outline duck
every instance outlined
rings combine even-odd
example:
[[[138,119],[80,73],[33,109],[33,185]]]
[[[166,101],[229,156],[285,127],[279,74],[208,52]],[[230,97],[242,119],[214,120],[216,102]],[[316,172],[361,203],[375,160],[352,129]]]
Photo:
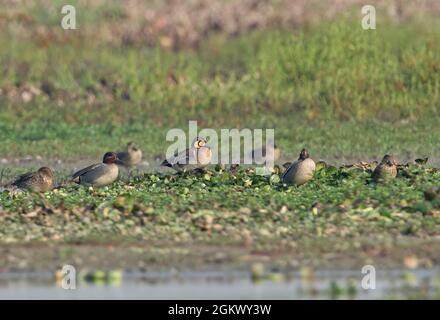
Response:
[[[134,142],[130,141],[127,145],[126,151],[122,151],[117,153],[118,160],[116,163],[123,166],[123,167],[127,168],[129,176],[130,178],[132,168],[138,165],[142,160],[142,151],[136,146]]]
[[[127,147],[126,151],[122,151],[117,153],[117,156],[119,160],[118,163],[128,168],[131,168],[137,165],[141,162],[142,158],[142,151],[136,146],[134,142],[133,143],[132,141],[127,143]]]
[[[104,154],[102,163],[94,164],[76,172],[72,176],[72,181],[79,184],[83,185],[87,185],[99,187],[108,185],[112,183],[117,179],[119,174],[119,170],[116,162],[119,160],[117,154],[114,152],[108,152]]]
[[[54,187],[54,175],[52,170],[48,167],[41,167],[35,172],[29,172],[21,175],[17,177],[15,181],[11,183],[11,186],[36,192],[46,192],[52,190]]]
[[[395,158],[393,156],[386,154],[383,158],[382,160],[372,173],[372,179],[374,183],[387,181],[396,177],[397,175],[397,162]]]
[[[298,160],[292,163],[283,174],[282,179],[283,183],[296,185],[298,186],[303,184],[311,180],[313,176],[316,166],[315,162],[311,159],[309,154],[306,149],[302,149],[299,156]]]
[[[163,166],[170,167],[179,172],[186,172],[198,169],[202,169],[208,165],[211,161],[212,157],[212,151],[210,147],[206,145],[207,143],[205,139],[201,137],[196,137],[193,141],[191,147],[179,153],[173,154],[175,155],[165,160],[160,164]]]
[[[274,162],[279,160],[281,155],[281,149],[272,141],[270,141],[269,146],[267,149],[265,145],[260,149],[255,150],[252,150],[251,156],[254,162],[259,163],[265,162],[267,156],[272,156]]]

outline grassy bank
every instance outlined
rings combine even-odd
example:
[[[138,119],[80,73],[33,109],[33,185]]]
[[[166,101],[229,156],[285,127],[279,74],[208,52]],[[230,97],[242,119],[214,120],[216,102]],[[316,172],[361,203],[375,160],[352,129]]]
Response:
[[[42,162],[57,159],[65,160],[100,159],[105,151],[118,150],[132,139],[139,145],[147,159],[161,158],[167,149],[166,134],[170,128],[187,128],[189,120],[197,120],[199,128],[273,128],[285,160],[293,161],[302,147],[307,147],[315,160],[323,159],[332,164],[350,163],[358,160],[379,159],[386,153],[394,153],[402,163],[411,158],[430,157],[427,166],[411,165],[400,169],[397,179],[386,185],[371,185],[369,179],[372,168],[329,167],[318,170],[313,181],[297,188],[281,185],[278,174],[265,178],[242,168],[237,172],[210,169],[206,174],[181,176],[166,172],[139,174],[131,181],[119,181],[108,187],[96,189],[72,186],[66,186],[44,194],[0,192],[0,244],[4,248],[37,243],[60,245],[124,243],[172,248],[177,246],[208,247],[207,256],[218,247],[236,247],[249,253],[286,251],[297,257],[319,257],[323,245],[327,254],[337,250],[346,257],[361,250],[363,259],[375,254],[386,256],[401,239],[408,241],[395,260],[400,260],[406,253],[425,254],[435,264],[439,263],[437,251],[440,228],[440,194],[425,194],[427,190],[440,187],[440,127],[440,23],[433,8],[432,14],[388,16],[380,12],[377,31],[362,31],[358,8],[341,13],[339,8],[323,20],[316,14],[297,20],[282,2],[271,18],[260,17],[255,25],[247,22],[254,15],[249,14],[235,25],[231,17],[243,8],[230,7],[219,23],[203,25],[203,14],[187,14],[193,24],[183,24],[172,10],[152,11],[128,9],[115,0],[110,6],[84,7],[85,1],[78,1],[79,30],[63,31],[54,17],[60,5],[44,1],[42,6],[1,6],[5,13],[0,16],[0,184],[27,169],[10,159],[32,156]],[[244,12],[273,12],[252,5],[250,0]],[[56,171],[57,178],[62,181],[72,168],[66,166],[62,171]],[[427,240],[425,244],[413,242],[415,238]],[[169,250],[159,258],[167,262]],[[204,252],[194,252],[205,261]]]
[[[107,149],[119,147],[128,140],[136,140],[147,154],[163,152],[163,140],[168,129],[175,127],[186,128],[188,120],[199,120],[199,127],[224,128],[234,127],[275,128],[277,141],[293,156],[302,145],[307,144],[319,156],[375,156],[389,150],[401,156],[423,154],[438,158],[440,94],[440,24],[434,20],[428,25],[415,21],[404,24],[382,21],[380,30],[363,31],[357,20],[343,17],[336,21],[324,22],[309,28],[298,28],[294,30],[259,30],[232,38],[217,33],[206,37],[195,50],[174,51],[160,47],[126,45],[117,47],[98,41],[90,42],[85,38],[66,31],[64,42],[55,41],[43,45],[36,40],[25,41],[6,31],[0,33],[2,73],[0,80],[0,135],[2,139],[0,153],[4,158],[37,153],[44,157],[95,157]]]
[[[379,160],[386,153],[392,153],[398,156],[399,160],[404,163],[415,158],[430,157],[428,165],[439,166],[440,162],[440,138],[438,122],[437,118],[420,120],[416,123],[408,122],[387,123],[373,120],[365,121],[349,121],[345,122],[331,121],[300,122],[296,125],[275,126],[275,133],[276,142],[281,147],[283,161],[291,161],[298,157],[299,150],[304,147],[309,148],[315,160],[321,159],[334,164],[349,163],[362,160]],[[142,124],[122,125],[111,124],[83,126],[79,125],[71,126],[58,123],[44,124],[33,123],[19,129],[8,123],[0,124],[0,136],[2,152],[0,158],[22,158],[30,155],[34,157],[39,156],[43,159],[59,159],[76,161],[82,159],[101,159],[103,153],[109,150],[121,150],[129,140],[134,140],[144,152],[146,158],[151,164],[155,164],[154,159],[164,157],[166,149],[171,142],[166,142],[165,139],[168,128],[155,125],[146,126]],[[183,124],[181,128],[187,131],[188,125]],[[0,166],[7,167],[13,163],[7,163]],[[197,128],[204,129],[200,123]],[[216,128],[219,134],[221,128]]]
[[[173,242],[192,242],[222,244],[253,243],[257,245],[275,245],[288,246],[298,240],[332,237],[351,239],[374,236],[390,239],[401,236],[431,237],[440,235],[440,190],[429,195],[424,194],[428,189],[440,185],[440,173],[438,169],[427,169],[416,164],[400,170],[396,180],[384,185],[370,184],[371,169],[327,167],[316,172],[314,181],[298,188],[283,186],[277,174],[267,177],[255,175],[252,169],[240,170],[236,172],[210,170],[205,174],[199,175],[179,176],[167,174],[146,174],[128,183],[120,182],[108,187],[97,189],[76,186],[66,187],[42,195],[26,193],[12,194],[5,192],[0,194],[2,212],[0,216],[0,233],[2,242],[41,241],[55,240],[63,242],[117,240],[139,240]]]

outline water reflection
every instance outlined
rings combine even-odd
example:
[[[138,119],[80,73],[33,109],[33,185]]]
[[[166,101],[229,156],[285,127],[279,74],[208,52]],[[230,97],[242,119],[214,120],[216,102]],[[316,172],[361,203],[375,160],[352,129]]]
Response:
[[[377,272],[376,289],[367,291],[361,287],[362,274],[358,271],[346,270],[313,270],[307,267],[292,272],[266,272],[262,269],[257,277],[254,269],[249,272],[234,271],[168,272],[108,271],[81,272],[78,276],[76,290],[66,290],[60,287],[60,277],[50,272],[30,273],[18,273],[8,272],[0,273],[0,299],[389,299],[440,299],[440,269],[392,270]]]

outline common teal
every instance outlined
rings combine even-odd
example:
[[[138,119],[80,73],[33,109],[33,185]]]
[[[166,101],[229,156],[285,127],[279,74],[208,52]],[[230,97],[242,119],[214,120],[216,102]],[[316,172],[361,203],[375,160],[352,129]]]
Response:
[[[136,146],[134,142],[128,142],[126,151],[120,152],[117,153],[118,161],[117,159],[116,164],[124,166],[128,171],[128,177],[130,180],[132,168],[139,164],[141,162],[142,158],[142,151]]]
[[[282,177],[283,182],[287,184],[301,185],[312,179],[316,166],[315,162],[311,159],[307,150],[303,148],[298,159],[298,160],[292,163],[285,172]]]
[[[53,189],[54,185],[54,177],[53,173],[51,169],[47,167],[41,167],[38,171],[26,173],[17,177],[17,178],[11,185],[16,187],[20,189],[24,189],[36,192],[45,192]]]
[[[136,146],[134,142],[128,142],[126,151],[116,153],[119,160],[120,161],[116,162],[121,164],[129,169],[137,165],[141,162],[142,158],[142,151]]]
[[[387,181],[396,177],[397,175],[397,162],[395,158],[393,156],[386,154],[383,158],[382,160],[372,173],[372,179],[375,183],[383,181]]]
[[[99,187],[108,185],[114,182],[118,177],[119,171],[118,167],[115,163],[118,159],[116,152],[108,152],[104,155],[102,163],[94,164],[81,170],[77,172],[72,175],[72,181],[84,185],[90,185]]]

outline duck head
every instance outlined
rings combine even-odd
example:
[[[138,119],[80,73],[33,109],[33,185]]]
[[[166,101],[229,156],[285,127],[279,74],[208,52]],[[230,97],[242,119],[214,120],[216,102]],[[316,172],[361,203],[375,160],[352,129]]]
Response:
[[[133,141],[131,141],[127,143],[127,150],[130,151],[130,150],[133,151],[137,151],[138,149]]]
[[[388,166],[392,166],[397,165],[397,161],[396,160],[393,156],[387,154],[383,157],[382,162],[382,163],[388,165]]]
[[[302,149],[300,154],[299,156],[299,160],[304,160],[310,157],[308,151],[306,149]]]
[[[44,177],[51,178],[53,178],[53,173],[51,169],[47,167],[42,167],[38,169],[38,174]]]
[[[108,164],[114,164],[118,159],[117,154],[114,152],[106,152],[103,158],[103,163]]]
[[[207,143],[205,139],[200,137],[196,137],[193,142],[193,147],[197,149],[199,149],[206,145],[206,143]]]

